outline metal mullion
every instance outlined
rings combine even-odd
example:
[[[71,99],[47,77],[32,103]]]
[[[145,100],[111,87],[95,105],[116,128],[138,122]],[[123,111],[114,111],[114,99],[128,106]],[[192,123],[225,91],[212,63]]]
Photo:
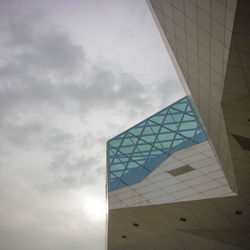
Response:
[[[163,127],[171,132],[173,132],[175,134],[178,132],[176,131],[175,131],[166,127],[162,124],[162,128]],[[158,150],[162,151],[164,154],[165,152],[160,149]],[[178,127],[177,125],[177,129],[178,131]],[[159,143],[161,144],[160,140]],[[154,146],[157,148],[159,147]],[[154,122],[153,120],[152,122]],[[187,136],[186,138],[188,138]],[[163,134],[164,134],[164,133],[163,132]],[[175,136],[175,135],[174,134],[174,136]],[[182,134],[182,136],[183,136],[183,135]],[[184,137],[185,137],[185,136],[184,135]]]
[[[147,144],[149,144],[149,143],[139,137],[135,136],[135,137],[139,138],[138,139],[137,143],[134,149],[137,147],[139,140],[141,140]],[[139,152],[144,159],[146,158],[140,153],[142,153],[139,149]],[[131,157],[133,153],[134,155],[134,150],[131,154]],[[128,133],[130,134],[134,136],[134,135],[129,132]],[[146,151],[145,150],[145,152],[146,152]]]
[[[190,119],[192,117],[194,119],[190,120],[186,120],[182,122],[187,122],[196,121],[195,117],[191,116],[190,115]],[[185,115],[188,115],[189,116],[186,112]]]
[[[172,141],[172,139],[170,140],[162,140],[161,143],[163,143],[167,142]]]
[[[171,125],[176,125],[176,122],[170,122],[172,123],[169,122],[166,124]],[[170,114],[171,116],[173,115],[171,114]],[[172,118],[173,120],[173,117]],[[177,129],[177,126],[176,127]]]
[[[172,133],[173,131],[176,135],[177,132],[177,134],[182,136],[188,139],[189,139],[191,138],[184,136],[186,135],[181,135],[183,134],[179,133],[178,129],[179,131],[179,127],[181,122],[184,115],[184,112],[179,123],[177,127],[177,130],[175,131],[166,127],[163,125],[163,127],[171,131]]]
[[[138,138],[147,144],[152,145],[152,144],[148,142],[143,139],[138,137]],[[162,150],[157,147],[156,148],[164,153]]]
[[[123,164],[127,163],[126,162],[125,160],[123,163],[121,159],[119,159],[120,163],[119,162],[115,163],[112,163],[112,166],[114,166],[122,163]],[[127,157],[125,158],[124,156],[124,159],[129,158]]]
[[[170,108],[182,113],[185,112],[177,109],[178,108],[171,107]],[[186,106],[185,111],[187,108],[187,106],[190,106],[189,103],[186,103]],[[193,117],[193,115],[186,113],[188,115]]]
[[[162,116],[160,115],[156,114],[152,116],[147,119],[150,120],[150,121],[155,123],[156,124],[161,126],[162,123],[159,123],[155,121],[151,120],[153,118],[158,116],[159,117],[160,116]],[[169,112],[169,107],[168,107],[164,109],[159,112],[160,113],[166,110],[167,114]],[[164,116],[163,121],[166,116],[166,114],[165,115],[162,115],[163,117]]]
[[[175,121],[173,117],[172,113],[170,113],[171,117],[172,117],[173,121]],[[175,122],[176,128],[177,130],[178,128],[178,127]],[[181,111],[177,110],[180,112],[183,112]],[[175,108],[175,110],[176,110],[176,109]],[[164,127],[165,127],[165,126],[164,125]]]
[[[134,162],[142,167],[144,167],[142,165],[135,160],[134,160],[130,157],[129,157],[123,153],[119,151],[119,153],[120,153],[127,157],[129,160],[134,161]]]
[[[169,111],[169,109],[168,109],[166,114],[165,115],[165,116],[161,124],[160,123],[160,127],[159,130],[155,138],[152,146],[147,157],[145,162],[147,162],[148,159],[150,154],[151,153],[155,143],[160,132],[162,125],[164,122],[166,118]],[[140,175],[138,175],[136,182],[138,180],[141,175],[142,171],[141,171]],[[145,168],[143,165],[143,169],[146,169],[148,168]],[[160,151],[162,152],[161,149]],[[151,172],[150,170],[149,172]]]
[[[129,160],[132,160],[130,159],[132,158],[128,157],[129,159],[127,162],[126,166],[125,166],[121,175],[119,179],[120,182],[121,181],[121,177],[122,178],[125,171],[128,165]],[[146,126],[147,122],[147,120],[144,125],[140,134],[140,136],[141,136]],[[134,147],[132,152],[131,155],[132,156],[134,152],[137,145],[138,145],[139,139]],[[116,186],[116,189],[117,187],[119,183],[119,182],[118,182]],[[142,166],[139,164],[138,164],[138,165]],[[128,130],[127,132],[129,133]],[[139,136],[138,138],[140,139]]]
[[[112,170],[111,174],[112,173],[115,174],[117,172],[122,171],[120,170]]]
[[[110,151],[109,147],[112,147],[113,150],[115,148],[110,145],[107,146],[109,146],[108,149],[108,153],[107,151],[109,162],[110,160],[110,158],[109,149]],[[115,157],[117,153],[117,149],[116,148],[112,158],[112,163],[114,159],[114,157]],[[110,164],[111,166],[111,163]]]
[[[117,150],[117,152],[118,152],[125,156],[124,158],[129,158],[129,157],[121,152],[122,151]],[[124,164],[119,157],[118,159],[122,165],[123,164]],[[110,163],[109,169],[113,163],[113,162],[113,160],[111,165]],[[114,148],[114,147],[110,145],[110,146]]]
[[[130,140],[133,144],[135,146],[134,142],[132,140],[130,136],[129,138]],[[132,134],[128,132],[128,133],[134,137],[137,137]],[[138,137],[137,138],[138,140]]]
[[[150,128],[153,133],[154,134],[145,135],[148,136],[152,136],[150,135],[157,136],[159,131],[156,133],[155,133],[151,127],[151,125],[149,125]],[[159,124],[155,122],[153,123],[157,124],[154,126],[158,126],[156,125],[160,126],[161,129],[161,124]],[[149,119],[149,121],[153,122],[153,121]],[[140,140],[141,138],[144,142],[145,140],[144,141],[141,137]],[[146,142],[150,144],[152,143]],[[160,129],[159,128],[159,130],[160,130]]]
[[[198,123],[193,137],[192,138],[190,145],[192,145],[193,141],[197,142],[194,140],[194,139],[198,130],[199,125]]]
[[[140,151],[138,152],[134,152],[133,155],[135,155],[137,153],[141,155],[141,156],[145,156],[142,154],[148,152],[146,151]]]
[[[162,127],[166,128],[163,126],[163,125],[170,111],[170,109],[169,107],[162,122],[160,125],[160,128],[157,134],[156,139],[156,141],[159,135],[160,134],[162,134],[160,132]],[[162,148],[164,149],[163,144],[162,146],[162,141],[159,140],[159,142]],[[165,152],[161,150],[164,154]],[[154,143],[155,145],[155,140]],[[156,145],[155,147],[157,148]]]
[[[182,113],[183,113],[183,111],[178,109],[179,108],[176,108],[171,106],[168,108],[171,108]],[[186,103],[183,103],[187,105],[188,105],[187,101]],[[185,109],[183,110],[186,110],[186,106]]]
[[[119,179],[117,176],[112,173],[114,172],[109,173],[114,176],[113,177],[116,179],[114,180]]]
[[[177,134],[177,131],[178,131],[181,124],[183,118],[186,110],[188,106],[189,105],[187,105],[183,113],[180,121],[178,125],[176,133],[175,134],[171,144],[167,153],[167,155],[168,155],[170,151],[173,144],[175,138]]]
[[[190,131],[191,132],[191,131],[194,131],[194,133],[196,132],[197,126],[194,128],[193,129],[182,130],[182,133],[184,132],[189,132]],[[191,138],[188,139],[193,140]],[[183,134],[180,134],[184,136]],[[193,139],[193,136],[192,136]],[[196,124],[197,125],[197,124]]]
[[[160,131],[161,125],[159,123],[158,127],[160,127],[157,133],[156,132],[156,137],[159,131]],[[150,128],[154,134],[155,136],[155,132],[153,130],[151,126],[150,127]],[[152,122],[151,119],[150,121]],[[154,126],[156,126],[155,124]]]
[[[111,172],[111,174],[116,178],[112,181],[117,181],[118,182],[119,181],[119,177],[115,175],[115,174]]]
[[[130,157],[123,153],[119,150],[116,151],[120,151],[118,152],[124,156],[124,158],[128,158],[128,160],[132,160],[133,161],[137,164],[141,166],[143,166],[141,164],[134,160]],[[121,161],[120,158],[119,161]],[[122,161],[121,163],[123,164]],[[112,146],[111,145],[111,147],[112,147]]]
[[[110,164],[111,166],[117,153],[125,137],[127,133],[126,131],[124,135],[124,136],[119,145],[118,148],[113,147],[111,144],[108,145],[117,150],[113,157],[112,162]]]

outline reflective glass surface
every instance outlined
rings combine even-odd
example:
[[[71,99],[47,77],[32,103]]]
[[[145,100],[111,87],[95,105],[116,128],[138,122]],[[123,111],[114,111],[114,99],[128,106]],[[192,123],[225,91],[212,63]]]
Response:
[[[157,113],[140,123],[108,141],[108,158],[109,180],[109,189],[112,191],[140,182],[150,174],[156,168],[173,153],[184,149],[193,145],[198,144],[207,140],[202,122],[197,109],[194,105],[191,97],[184,97],[175,103]]]

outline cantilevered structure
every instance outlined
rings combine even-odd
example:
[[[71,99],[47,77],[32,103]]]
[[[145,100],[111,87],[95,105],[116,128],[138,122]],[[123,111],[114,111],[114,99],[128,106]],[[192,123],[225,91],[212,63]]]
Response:
[[[117,136],[107,142],[108,197],[109,207],[108,230],[108,249],[120,250],[125,249],[147,250],[158,249],[250,249],[250,96],[250,0],[149,0],[148,5],[157,24],[169,54],[174,64],[187,96]]]

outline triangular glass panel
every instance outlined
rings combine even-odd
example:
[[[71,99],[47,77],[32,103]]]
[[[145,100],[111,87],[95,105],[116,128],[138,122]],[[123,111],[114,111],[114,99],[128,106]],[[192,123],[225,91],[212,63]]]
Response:
[[[196,131],[196,128],[193,129],[181,130],[178,131],[178,134],[180,134],[191,139],[193,138]]]
[[[196,121],[195,117],[189,114],[184,113],[182,120],[182,124],[184,122],[194,121],[195,123]]]
[[[197,125],[197,124],[196,120],[188,115],[185,114],[183,118],[185,117],[186,121],[182,121],[179,127],[179,131],[192,129],[196,129]]]
[[[115,155],[117,151],[118,150],[110,146],[108,148],[108,152],[109,158],[108,156],[109,164],[111,163],[113,158]]]
[[[122,158],[115,158],[110,166],[111,171],[113,168],[116,169],[123,169],[126,165],[127,162],[129,158],[126,157]]]
[[[183,113],[181,112],[170,108],[169,111],[168,115],[172,115],[171,116],[176,123],[178,124],[180,122],[183,115]]]
[[[160,131],[157,138],[158,139],[160,143],[171,140],[173,139],[176,132],[174,131],[172,131],[164,127],[161,127]]]
[[[185,112],[185,113],[189,114],[193,116],[195,116],[195,114],[194,114],[192,109],[191,108],[189,104]]]
[[[124,170],[115,170],[110,172],[112,173],[112,174],[118,178],[122,175],[123,171]]]
[[[196,143],[200,143],[203,142],[207,140],[201,128],[200,127],[199,125],[196,132],[196,133],[193,139],[193,141],[198,142]]]
[[[163,141],[159,143],[155,143],[155,145],[156,147],[161,149],[162,152],[167,152],[170,147],[172,143],[172,140],[166,140],[168,141]]]
[[[146,123],[146,121],[142,122],[132,128],[128,130],[128,132],[136,136],[140,136],[143,130]]]
[[[167,158],[167,154],[162,152],[159,152],[159,154],[157,156],[149,158],[145,165],[144,164],[144,168],[151,172],[153,172],[155,168],[156,168]]]
[[[110,165],[110,170],[112,171],[121,170],[119,169],[124,169],[128,161],[128,158],[123,158],[125,159],[120,160],[122,159],[114,159],[114,160],[111,166]]]
[[[140,137],[141,139],[147,142],[152,144],[154,141],[156,136],[149,127],[148,127],[144,129],[143,133]]]
[[[152,146],[153,145],[151,145],[148,143],[140,139],[138,142],[137,147],[136,145],[136,149],[137,149],[142,153],[146,153],[144,152],[148,153]]]
[[[137,182],[139,182],[146,178],[151,172],[144,168],[141,168],[141,169],[138,175]]]
[[[140,166],[140,165],[135,162],[131,160],[130,160],[123,174],[123,176],[124,176],[130,173],[135,169],[142,166]]]
[[[134,148],[138,140],[138,138],[128,133],[127,133],[122,142],[120,146],[119,151],[128,156],[130,156],[133,151]]]
[[[158,132],[161,126],[162,125],[159,125],[151,121],[148,121],[147,126],[143,132],[142,136],[141,134],[141,139],[147,142],[148,143],[153,144],[156,139]]]
[[[171,107],[180,111],[183,112],[185,111],[187,104],[186,102],[178,102],[172,105],[171,106]]]
[[[154,133],[156,135],[157,135],[161,126],[162,125],[156,124],[156,123],[151,121],[150,119],[147,124],[148,128],[149,126],[153,134]]]
[[[163,121],[165,117],[167,112],[168,112],[168,108],[165,109],[160,112],[159,112],[153,116],[152,116],[148,119],[156,123],[161,124]]]
[[[138,174],[139,174],[142,167],[136,163],[132,161],[131,160],[128,164],[127,168],[126,169],[121,178],[121,180],[129,185],[135,184],[137,179]]]
[[[117,177],[112,174],[112,172],[110,172],[110,177],[109,175],[110,181],[114,181]]]
[[[155,147],[152,147],[152,149],[148,157],[148,159],[154,158],[155,157],[163,153],[164,152]]]
[[[111,167],[112,165],[121,164],[119,163],[127,162],[128,157],[117,150],[115,155],[112,160],[109,160],[109,166]]]
[[[180,135],[176,135],[175,139],[174,140],[170,150],[169,153],[172,154],[175,152],[182,150],[190,146],[192,141],[189,139]]]
[[[171,113],[169,113],[166,118],[164,122],[164,127],[165,127],[174,131],[176,131],[178,126],[178,122],[175,121],[172,116]]]
[[[118,149],[120,144],[121,144],[122,141],[124,137],[125,133],[122,133],[122,134],[112,139],[108,142],[108,144]]]
[[[151,145],[147,143],[144,143],[144,140],[143,143],[138,144],[140,143],[138,143],[134,151],[132,156],[130,157],[133,158],[133,156],[138,156],[146,158],[145,157],[147,156],[149,148],[151,147]]]

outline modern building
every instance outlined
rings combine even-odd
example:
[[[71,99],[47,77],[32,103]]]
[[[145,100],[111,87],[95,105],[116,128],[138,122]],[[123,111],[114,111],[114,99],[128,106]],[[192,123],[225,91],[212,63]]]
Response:
[[[250,0],[149,0],[148,4],[184,88],[187,96],[108,141],[107,146],[108,196],[109,207],[108,224],[108,250],[217,249],[250,249],[250,84]]]

